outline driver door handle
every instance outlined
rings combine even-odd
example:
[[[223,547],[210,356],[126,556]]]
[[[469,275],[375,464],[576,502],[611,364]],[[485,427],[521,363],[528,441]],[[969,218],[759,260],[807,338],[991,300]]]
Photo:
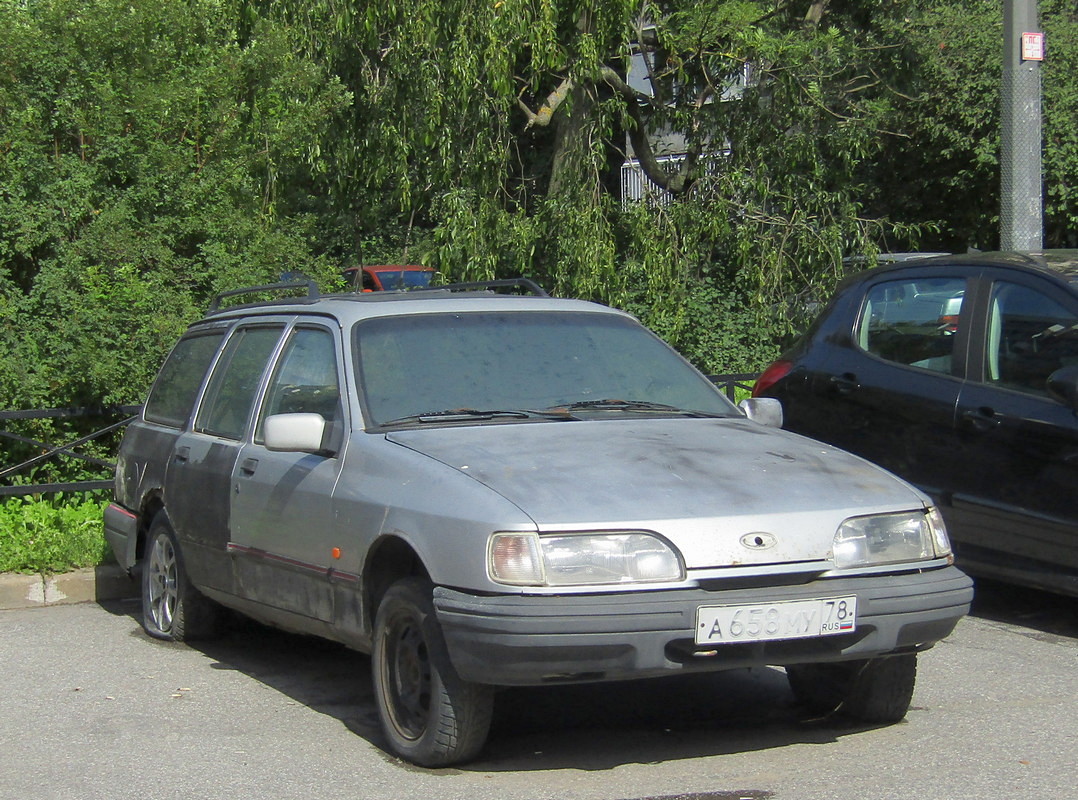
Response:
[[[845,373],[840,376],[833,376],[829,379],[832,387],[841,394],[848,394],[860,388],[856,375],[852,373]]]
[[[986,432],[994,428],[999,426],[1002,420],[1002,415],[998,414],[991,407],[980,407],[962,412],[961,417],[962,421],[969,427],[978,432]]]

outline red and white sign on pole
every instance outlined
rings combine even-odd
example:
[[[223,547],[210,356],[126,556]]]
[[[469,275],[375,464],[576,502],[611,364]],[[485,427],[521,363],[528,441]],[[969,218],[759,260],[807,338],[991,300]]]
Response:
[[[1021,57],[1023,61],[1043,61],[1045,52],[1045,37],[1044,33],[1038,32],[1024,32],[1022,35],[1022,46]]]

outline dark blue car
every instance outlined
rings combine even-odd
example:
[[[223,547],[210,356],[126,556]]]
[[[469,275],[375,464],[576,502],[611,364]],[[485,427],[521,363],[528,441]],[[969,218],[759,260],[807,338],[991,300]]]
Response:
[[[760,377],[753,394],[781,399],[785,413],[784,427],[856,453],[907,479],[937,500],[961,563],[970,572],[1078,596],[1078,250],[937,257],[869,269],[846,280],[810,330]]]

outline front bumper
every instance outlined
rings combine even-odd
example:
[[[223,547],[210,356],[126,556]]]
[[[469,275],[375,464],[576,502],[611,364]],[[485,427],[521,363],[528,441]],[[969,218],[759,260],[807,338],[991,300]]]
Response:
[[[954,566],[918,573],[818,580],[805,585],[712,591],[700,589],[564,596],[477,596],[436,586],[433,599],[453,665],[464,680],[495,685],[533,685],[552,682],[631,679],[670,674],[677,671],[711,671],[743,667],[860,659],[925,649],[949,634],[968,611],[973,596],[972,581]],[[852,633],[801,639],[697,647],[693,642],[697,607],[708,605],[761,603],[835,596],[856,594],[858,606],[857,629]]]

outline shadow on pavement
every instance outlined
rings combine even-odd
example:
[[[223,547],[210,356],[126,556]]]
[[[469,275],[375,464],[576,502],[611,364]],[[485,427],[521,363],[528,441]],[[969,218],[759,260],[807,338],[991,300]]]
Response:
[[[1078,638],[1078,599],[977,577],[975,581],[975,596],[971,611],[973,616],[1066,637]]]
[[[812,719],[794,701],[782,669],[765,668],[604,684],[506,689],[499,692],[490,739],[479,760],[455,769],[492,772],[564,769],[609,770],[624,764],[671,761],[775,748],[800,743],[823,744],[870,729],[835,718]],[[208,657],[214,670],[237,670],[318,713],[330,716],[386,753],[372,693],[370,658],[350,649],[312,637],[288,634],[236,617],[221,637],[190,644]],[[1078,599],[979,579],[971,615],[1051,634],[1078,638]],[[112,612],[132,619],[133,635],[142,636],[138,601],[113,601],[100,604]],[[914,719],[919,709],[912,707],[909,719]]]
[[[490,739],[479,760],[455,770],[504,771],[561,769],[604,770],[631,763],[651,763],[768,749],[798,743],[825,743],[868,728],[833,719],[813,719],[797,705],[780,669],[745,669],[721,673],[688,675],[632,682],[503,689],[498,694]],[[371,688],[369,657],[336,644],[311,637],[292,635],[237,617],[218,638],[181,645],[160,642],[161,647],[192,647],[212,660],[211,669],[237,670],[315,711],[340,720],[345,727],[386,752]],[[139,602],[127,600],[101,603],[109,612],[131,618],[131,635],[148,638],[141,628]]]
[[[564,769],[604,770],[627,764],[660,762],[769,749],[799,743],[825,743],[869,729],[833,718],[814,719],[797,706],[781,669],[755,669],[618,683],[504,689],[499,693],[489,742],[479,760],[456,770],[503,771]],[[386,752],[371,689],[369,657],[316,638],[288,634],[237,617],[221,637],[189,645],[213,660],[212,669],[239,671],[315,711],[337,719],[350,730]],[[978,581],[973,615],[1057,635],[1078,637],[1078,600],[988,581]],[[109,611],[132,618],[132,635],[142,636],[139,604],[130,600],[101,603]],[[912,720],[919,711],[915,706],[909,713]]]

